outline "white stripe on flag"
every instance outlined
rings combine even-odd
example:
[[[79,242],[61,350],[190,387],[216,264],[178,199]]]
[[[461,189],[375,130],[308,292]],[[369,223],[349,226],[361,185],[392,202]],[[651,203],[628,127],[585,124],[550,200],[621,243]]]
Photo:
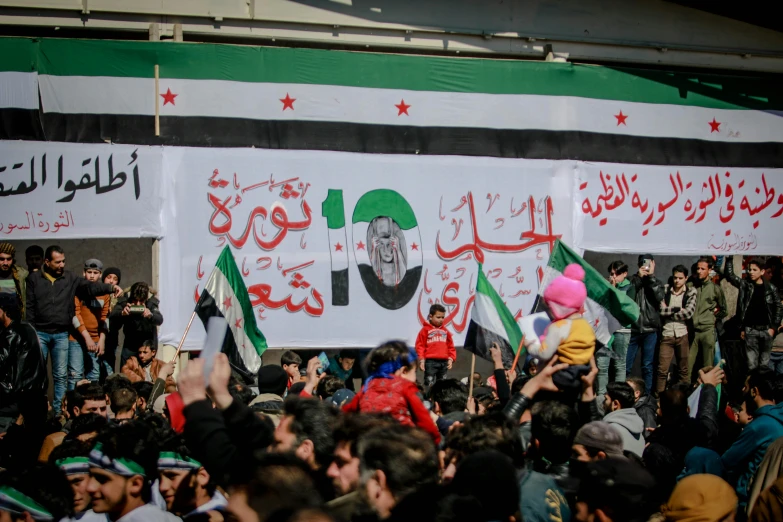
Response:
[[[324,85],[245,82],[221,80],[194,80],[161,78],[159,92],[177,94],[173,104],[160,101],[161,116],[198,116],[268,120],[291,120],[345,122],[370,124],[511,129],[567,130],[614,134],[740,142],[783,141],[783,118],[762,111],[722,109],[595,99],[581,97],[416,91]],[[154,79],[145,78],[62,76],[40,75],[41,95],[45,112],[68,113],[154,115]],[[721,132],[711,132],[708,123],[714,118],[722,123]],[[285,109],[281,100],[288,95],[294,99],[293,110]],[[628,116],[625,124],[618,127],[616,115],[621,111]],[[410,107],[405,115],[396,107],[403,99]]]
[[[252,343],[247,336],[244,330],[244,315],[242,309],[233,289],[224,275],[220,270],[215,269],[207,283],[205,289],[214,299],[218,309],[223,315],[234,338],[238,352],[249,371],[256,373],[261,365],[261,359]]]
[[[489,331],[501,337],[511,344],[500,317],[491,298],[481,293],[475,293],[475,299],[471,316],[471,320],[484,329]],[[512,350],[516,348],[512,346]]]
[[[36,110],[39,108],[38,85],[38,77],[37,73],[31,72],[30,73],[10,71],[5,71],[0,73],[0,108],[12,108]]]

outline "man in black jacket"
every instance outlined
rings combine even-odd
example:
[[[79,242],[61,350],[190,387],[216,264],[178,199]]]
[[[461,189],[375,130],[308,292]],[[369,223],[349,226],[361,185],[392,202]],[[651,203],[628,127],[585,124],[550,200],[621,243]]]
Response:
[[[144,282],[136,282],[131,286],[130,291],[117,301],[109,316],[109,328],[116,334],[122,328],[125,337],[121,357],[121,366],[125,364],[130,357],[137,355],[140,347],[147,341],[151,342],[154,347],[158,345],[157,327],[163,323],[163,317],[159,309],[159,301],[150,290],[148,284]]]
[[[639,320],[632,326],[630,343],[628,347],[626,363],[627,374],[631,373],[638,351],[642,352],[642,376],[645,382],[645,390],[648,395],[652,392],[652,383],[654,371],[653,362],[655,349],[661,322],[659,311],[661,302],[665,299],[664,287],[660,280],[654,277],[655,263],[652,254],[644,254],[638,257],[639,270],[630,280],[631,288],[628,292],[628,296],[634,299],[640,310]]]
[[[54,384],[54,397],[53,408],[56,414],[60,413],[61,402],[68,385],[68,372],[72,374],[71,383],[75,384],[83,376],[77,375],[80,367],[83,373],[83,356],[82,352],[69,354],[69,333],[73,328],[73,319],[75,315],[74,297],[84,300],[110,293],[121,296],[122,290],[119,286],[90,281],[65,270],[65,253],[59,246],[53,245],[45,250],[43,270],[31,273],[27,278],[26,295],[26,320],[35,328],[39,339],[44,361],[52,354],[52,369]]]
[[[748,271],[749,279],[740,279],[735,273],[733,265],[733,256],[727,256],[724,275],[731,284],[739,289],[736,316],[743,328],[741,335],[746,342],[748,370],[752,370],[759,366],[769,366],[772,342],[783,317],[783,306],[778,296],[776,287],[764,279],[764,266],[757,260],[748,261]]]

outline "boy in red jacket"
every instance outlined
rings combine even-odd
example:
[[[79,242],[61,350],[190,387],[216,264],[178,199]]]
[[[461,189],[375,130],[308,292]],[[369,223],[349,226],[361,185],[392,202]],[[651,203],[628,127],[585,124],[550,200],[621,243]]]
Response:
[[[424,386],[428,389],[437,381],[445,378],[447,371],[451,369],[456,357],[456,351],[451,334],[445,329],[441,328],[445,317],[445,307],[439,304],[433,304],[430,308],[428,319],[429,323],[423,326],[417,337],[415,346],[420,362],[420,369],[425,372],[424,381]]]

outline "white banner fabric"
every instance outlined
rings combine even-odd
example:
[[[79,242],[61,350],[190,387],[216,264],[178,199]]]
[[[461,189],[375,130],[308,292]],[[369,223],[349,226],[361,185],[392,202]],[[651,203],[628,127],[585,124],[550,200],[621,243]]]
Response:
[[[258,322],[271,347],[372,347],[387,339],[403,339],[412,344],[432,303],[441,303],[448,309],[445,323],[461,346],[468,325],[479,261],[511,311],[519,317],[531,309],[553,240],[559,236],[570,243],[575,162],[459,157],[365,155],[331,152],[166,148],[164,172],[171,173],[164,215],[166,239],[161,242],[162,341],[177,343],[221,249],[229,243],[245,280]],[[184,349],[200,349],[206,336],[198,319],[187,337]]]
[[[574,187],[574,235],[576,248],[604,252],[614,252],[706,255],[710,254],[781,255],[783,251],[783,169],[680,167],[593,163],[580,163]]]
[[[152,147],[100,144],[73,144],[46,142],[1,141],[0,146],[0,240],[109,238],[122,237],[162,237],[161,209],[164,196],[162,192],[162,147]]]

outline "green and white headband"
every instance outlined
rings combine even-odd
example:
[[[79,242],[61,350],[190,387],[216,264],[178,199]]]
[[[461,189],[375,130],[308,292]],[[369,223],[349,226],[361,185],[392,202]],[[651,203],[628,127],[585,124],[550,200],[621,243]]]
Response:
[[[170,470],[197,470],[202,467],[201,463],[189,457],[187,457],[175,452],[160,452],[157,464],[159,470],[169,469]]]
[[[103,453],[102,448],[102,444],[98,443],[91,451],[89,457],[89,465],[92,467],[97,467],[118,475],[126,477],[131,477],[137,475],[146,476],[143,466],[131,460],[123,458],[110,458]]]
[[[9,486],[0,486],[0,510],[16,515],[21,515],[26,512],[30,514],[34,521],[54,521],[53,515],[47,511],[44,507],[34,500],[15,489]]]
[[[55,464],[67,475],[85,474],[89,473],[90,461],[88,457],[69,457],[57,460]]]

